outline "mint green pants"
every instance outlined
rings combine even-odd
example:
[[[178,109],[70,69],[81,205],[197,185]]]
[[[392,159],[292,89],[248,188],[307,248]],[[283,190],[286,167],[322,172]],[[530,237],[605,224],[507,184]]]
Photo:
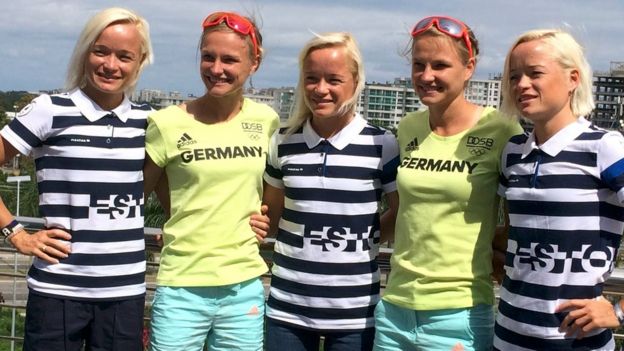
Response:
[[[406,309],[382,300],[377,306],[375,312],[375,322],[376,332],[373,350],[380,351],[394,350],[398,351],[419,350],[433,351],[440,350],[449,351],[453,350],[470,351],[492,350],[494,320],[493,307],[489,305],[479,305],[467,308],[421,311]]]
[[[259,351],[263,349],[264,309],[264,290],[260,278],[256,278],[237,284],[212,287],[176,287],[158,286],[153,300],[150,342],[150,350],[155,351],[202,351],[205,343],[210,351],[233,350]]]

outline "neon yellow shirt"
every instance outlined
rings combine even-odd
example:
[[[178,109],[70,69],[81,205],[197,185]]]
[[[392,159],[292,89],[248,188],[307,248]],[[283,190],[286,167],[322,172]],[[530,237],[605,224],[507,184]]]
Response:
[[[171,199],[171,217],[163,227],[164,241],[157,281],[159,285],[172,286],[219,286],[237,283],[259,276],[268,270],[259,253],[258,244],[249,224],[249,215],[260,210],[262,190],[262,176],[265,166],[269,138],[277,127],[278,121],[277,115],[270,107],[245,99],[240,113],[225,123],[205,124],[197,121],[179,107],[173,106],[157,112],[149,117],[146,138],[146,151],[154,162],[165,170],[168,177]]]
[[[430,130],[428,110],[408,114],[399,124],[398,133],[401,162],[398,172],[397,183],[400,200],[395,237],[395,247],[391,262],[392,269],[384,296],[385,300],[405,308],[416,310],[431,310],[468,307],[483,303],[492,304],[494,299],[491,273],[492,241],[497,221],[498,198],[496,194],[502,149],[511,136],[522,133],[522,129],[517,122],[503,118],[494,108],[485,108],[479,121],[474,127],[453,136],[443,137],[435,134]]]

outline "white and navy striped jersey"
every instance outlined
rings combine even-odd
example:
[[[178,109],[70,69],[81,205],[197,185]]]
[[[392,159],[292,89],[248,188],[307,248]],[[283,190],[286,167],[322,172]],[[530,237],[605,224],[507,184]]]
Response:
[[[596,299],[601,297],[604,282],[612,271],[624,226],[624,139],[620,133],[602,130],[590,125],[583,117],[567,126],[538,147],[533,134],[513,137],[507,145],[502,157],[502,172],[499,193],[507,199],[511,224],[505,266],[506,273],[500,293],[501,298],[496,322],[494,347],[500,350],[605,350],[614,348],[611,331],[607,329],[597,329],[578,341],[574,336],[567,337],[557,329],[569,311],[556,312],[557,306],[570,299]]]
[[[86,300],[110,300],[139,296],[145,293],[145,250],[143,228],[143,181],[144,143],[147,113],[152,109],[147,105],[135,105],[125,98],[122,104],[112,111],[103,111],[79,89],[65,94],[39,96],[1,131],[1,135],[21,153],[34,157],[39,194],[39,210],[47,228],[61,228],[72,234],[71,253],[58,264],[50,264],[35,258],[27,279],[29,288],[38,294]]]
[[[390,133],[367,124],[363,117],[357,116],[337,134],[326,140],[316,134],[309,122],[292,135],[285,135],[283,129],[273,135],[265,180],[272,186],[285,189],[285,203],[274,250],[271,287],[267,306],[267,315],[275,321],[316,330],[332,331],[365,329],[373,326],[373,311],[380,297],[380,278],[376,259],[379,247],[380,223],[379,208],[382,194],[396,191],[396,171],[398,163],[398,149],[396,138]]]

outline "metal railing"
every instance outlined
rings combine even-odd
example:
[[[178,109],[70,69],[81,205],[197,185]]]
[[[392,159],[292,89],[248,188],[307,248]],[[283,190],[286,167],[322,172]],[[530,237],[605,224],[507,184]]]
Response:
[[[33,258],[17,253],[15,249],[5,243],[4,246],[0,246],[0,274],[2,286],[0,293],[0,308],[11,308],[12,316],[11,335],[0,335],[0,340],[10,340],[12,345],[11,350],[14,350],[14,342],[24,340],[21,336],[16,335],[15,328],[17,311],[24,311],[27,294],[25,279],[27,271]],[[155,278],[159,264],[160,247],[155,236],[161,233],[160,229],[152,228],[145,228],[146,252],[147,265],[146,280],[147,290],[146,305],[151,305],[153,293],[156,288]],[[624,296],[624,268],[616,268],[605,284],[604,295]],[[378,261],[382,276],[381,287],[385,288],[390,267],[389,261],[393,250],[389,248],[381,248],[378,257]],[[43,222],[42,218],[26,217],[16,217],[24,225],[28,231],[32,232],[43,228]],[[272,255],[274,243],[274,239],[268,239],[260,246],[261,254],[270,267],[272,261]],[[270,282],[270,272],[263,276],[266,287]],[[624,334],[613,334],[617,339],[624,339]],[[149,320],[149,316],[145,316],[145,320]]]

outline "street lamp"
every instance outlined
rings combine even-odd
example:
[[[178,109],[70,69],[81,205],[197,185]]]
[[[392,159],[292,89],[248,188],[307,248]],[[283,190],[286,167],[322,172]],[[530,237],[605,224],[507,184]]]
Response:
[[[20,188],[21,182],[27,182],[31,180],[30,174],[23,176],[8,176],[6,180],[9,183],[17,182],[17,191],[16,212],[16,216],[19,216],[20,212]],[[17,252],[14,255],[14,268],[13,297],[13,304],[16,305],[17,293],[17,275],[18,257]],[[16,311],[14,306],[12,312],[11,336],[14,337],[15,335]],[[15,341],[11,339],[11,350],[15,350]],[[19,174],[19,168],[17,168],[17,174]]]
[[[16,182],[17,184],[17,193],[16,212],[16,216],[20,216],[20,186],[21,182],[27,182],[31,180],[31,179],[30,175],[26,175],[24,176],[9,176],[5,179],[8,183],[12,183]]]

